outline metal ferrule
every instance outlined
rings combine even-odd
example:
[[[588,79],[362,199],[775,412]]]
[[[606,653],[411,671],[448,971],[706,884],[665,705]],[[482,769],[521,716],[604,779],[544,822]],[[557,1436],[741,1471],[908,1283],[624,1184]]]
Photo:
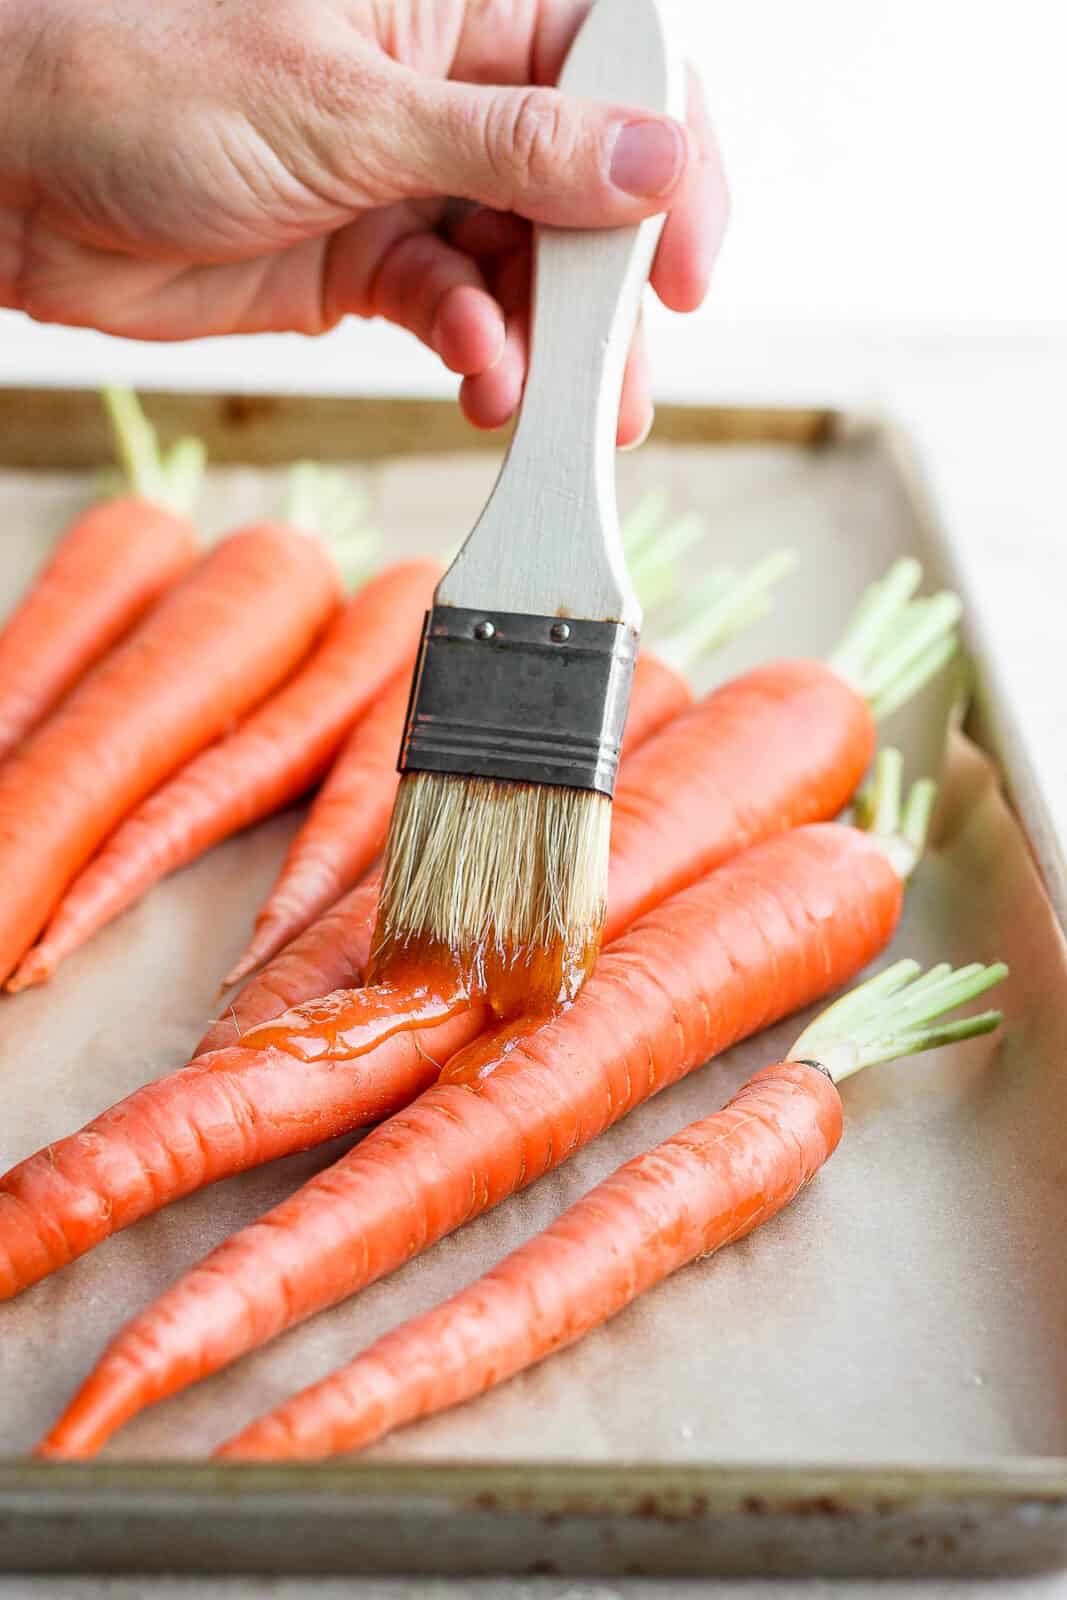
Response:
[[[401,772],[423,771],[520,781],[613,793],[638,643],[636,631],[625,624],[478,610],[438,604],[427,614],[398,767]]]

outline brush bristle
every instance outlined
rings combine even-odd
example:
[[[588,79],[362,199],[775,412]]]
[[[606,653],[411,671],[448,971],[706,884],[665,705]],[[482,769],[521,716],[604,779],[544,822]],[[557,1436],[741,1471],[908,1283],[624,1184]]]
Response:
[[[587,963],[595,957],[604,918],[610,842],[611,800],[598,792],[554,786],[412,772],[401,779],[389,835],[375,949],[402,950],[413,945],[448,950],[475,981],[483,981],[489,967],[537,966],[542,955],[561,965],[563,993],[552,1000],[572,998],[566,970],[574,967],[573,988],[581,985]]]

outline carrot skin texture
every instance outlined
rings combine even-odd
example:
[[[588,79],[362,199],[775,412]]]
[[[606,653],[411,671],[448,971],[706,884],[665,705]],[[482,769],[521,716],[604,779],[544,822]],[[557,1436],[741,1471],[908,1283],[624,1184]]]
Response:
[[[257,918],[255,932],[247,951],[226,979],[227,986],[237,983],[302,933],[366,872],[384,846],[398,783],[396,760],[404,730],[413,668],[409,667],[385,693],[379,705],[356,727],[313,804],[308,820],[294,841],[268,900]],[[693,703],[692,691],[680,675],[653,656],[639,656],[621,754],[630,753]]]
[[[198,1056],[236,1043],[241,1034],[275,1018],[288,1009],[341,988],[356,988],[364,981],[370,959],[371,943],[377,916],[380,871],[376,870],[297,936],[242,991],[202,1038],[194,1054]],[[693,704],[693,695],[684,678],[653,656],[643,654],[638,660],[621,754],[628,759],[637,748]],[[389,751],[391,794],[395,794],[397,776],[392,770],[402,731],[398,722],[394,747]],[[609,908],[605,939],[612,937],[624,926]],[[371,713],[352,737],[353,746],[378,711]],[[336,873],[336,882],[348,876],[347,870]],[[408,702],[405,688],[401,722]]]
[[[0,759],[5,759],[83,677],[193,564],[199,553],[199,537],[192,522],[148,501],[130,495],[102,502],[78,517],[63,536],[53,554],[0,631]]]
[[[471,1399],[583,1337],[682,1267],[741,1238],[783,1210],[838,1146],[842,1127],[841,1098],[828,1076],[810,1065],[785,1061],[755,1074],[726,1106],[619,1168],[545,1230],[444,1304],[396,1328],[347,1365],[252,1424],[215,1453],[224,1459],[316,1459],[364,1447],[397,1427]]]
[[[746,674],[693,704],[683,679],[647,654],[638,659],[613,810],[610,888],[603,943],[608,944],[641,913],[756,840],[802,823],[832,818],[851,798],[873,756],[876,730],[866,705],[841,678],[817,662],[792,662]],[[257,976],[235,1001],[242,1032],[272,1020],[303,1001],[363,982],[377,909],[377,877],[351,902],[360,937],[348,930],[345,941],[360,960],[347,974],[313,924],[304,937]],[[197,1053],[237,1041],[237,1028],[223,1015],[202,1040]],[[784,742],[790,738],[806,752],[781,771]],[[789,772],[814,787],[814,797],[793,791]],[[339,903],[337,929],[346,927]],[[370,920],[363,945],[364,915]],[[682,707],[683,689],[690,703]]]
[[[193,1059],[235,1044],[245,1033],[308,1000],[362,984],[369,964],[381,882],[380,868],[375,870],[295,939],[240,991],[198,1043]]]
[[[240,981],[310,927],[366,872],[384,847],[399,779],[396,766],[410,693],[411,670],[398,674],[384,691],[379,702],[354,729],[314,801],[307,820],[293,841],[278,877],[257,919],[250,946],[226,979],[227,987]]]
[[[316,543],[280,525],[262,524],[235,534],[213,549],[0,770],[0,878],[5,883],[0,913],[0,974],[5,980],[41,929],[69,882],[131,808],[274,688],[302,658],[338,603],[338,580],[331,562]]]
[[[89,1162],[82,1157],[102,1131],[107,1153],[121,1128],[107,1111],[81,1131],[29,1157],[0,1179],[0,1298],[10,1297],[68,1262],[144,1212],[127,1195],[145,1190],[144,1170],[151,1172],[152,1145],[142,1157],[109,1153]],[[197,1056],[236,1044],[238,1035],[276,1018],[309,998],[363,982],[377,910],[378,877],[374,875],[303,935],[247,986],[199,1044]],[[661,799],[689,830],[681,839],[695,856],[713,866],[727,853],[737,830],[716,806],[702,749],[705,737],[720,752],[730,735],[735,700],[743,711],[745,696],[730,695],[728,685],[700,704],[707,721],[687,716],[689,757],[683,775]],[[657,809],[645,817],[629,775],[645,757],[640,749],[626,758],[615,803],[624,819],[612,839],[613,862],[605,936],[606,945],[628,926],[628,910],[647,901],[647,886],[658,870],[647,843],[663,834],[662,817]],[[396,1110],[435,1080],[441,1047],[415,1034],[388,1039],[368,1057],[345,1065],[345,1073],[374,1077],[374,1092],[364,1091],[381,1115]],[[304,1061],[295,1061],[297,1091],[305,1095],[305,1124],[291,1117],[292,1152],[315,1144],[317,1130],[328,1125],[338,1134],[359,1127],[364,1099],[353,1094],[346,1075],[327,1075],[328,1062],[318,1063],[313,1074]],[[245,1073],[259,1073],[253,1051],[228,1051],[214,1063],[221,1077],[211,1085],[217,1096],[224,1072],[236,1117],[243,1122],[255,1104],[242,1084]],[[167,1100],[167,1117],[197,1125],[199,1080],[185,1074],[178,1075],[187,1094]],[[73,1208],[98,1220],[88,1233],[74,1235],[54,1222]],[[459,1037],[452,1071],[495,1043],[496,1033],[482,1043]],[[216,1136],[222,1147],[241,1152],[245,1166],[256,1163],[241,1134],[220,1127]],[[144,1117],[159,1086],[152,1083],[119,1104],[119,1111],[135,1102]],[[155,1210],[188,1191],[153,1188]],[[673,723],[643,748],[651,757],[673,734]],[[676,839],[669,839],[673,878],[681,875]],[[283,1153],[274,1136],[264,1141],[264,1160]],[[615,850],[627,851],[627,871],[614,871]],[[352,1108],[346,1125],[334,1123],[347,1103]],[[662,787],[654,762],[646,780]],[[219,1178],[240,1167],[214,1168]],[[279,1052],[278,1071],[291,1059]],[[835,695],[840,681],[831,677],[830,691]],[[836,809],[836,789],[825,803]]]
[[[46,1457],[90,1456],[135,1413],[230,1363],[305,1318],[366,1286],[557,1165],[651,1095],[723,1049],[846,983],[889,942],[900,915],[903,887],[877,844],[862,833],[833,823],[802,828],[753,848],[648,914],[605,954],[573,1006],[526,1039],[474,1084],[439,1083],[369,1134],[361,1144],[267,1215],[227,1240],[120,1333],[39,1449]]]
[[[649,650],[641,650],[636,661],[629,708],[619,755],[628,755],[693,706],[695,702],[694,694],[685,677]]]
[[[345,607],[302,667],[230,735],[202,752],[128,816],[69,889],[39,943],[24,960],[8,988],[17,989],[47,980],[70,953],[168,874],[200,856],[214,844],[298,798],[321,775],[354,722],[364,715],[414,649],[439,570],[430,563],[411,563],[391,568],[367,584]],[[381,843],[373,836],[370,862]]]
[[[836,816],[851,799],[873,758],[877,730],[867,704],[846,681],[821,662],[800,659],[763,666],[715,689],[634,753],[616,788],[613,806],[609,901],[622,926],[753,843],[789,829]]]
[[[276,1050],[229,1048],[215,1051],[138,1090],[94,1120],[90,1126],[21,1163],[5,1177],[0,1196],[0,1299],[6,1299],[64,1266],[150,1213],[218,1180],[344,1134],[355,1124],[377,1121],[436,1081],[440,1063],[473,1039],[485,1022],[486,1013],[477,1008],[438,1027],[403,1036],[403,1050],[390,1038],[371,1055],[345,1064],[302,1065],[302,1076],[294,1073],[292,1059]]]

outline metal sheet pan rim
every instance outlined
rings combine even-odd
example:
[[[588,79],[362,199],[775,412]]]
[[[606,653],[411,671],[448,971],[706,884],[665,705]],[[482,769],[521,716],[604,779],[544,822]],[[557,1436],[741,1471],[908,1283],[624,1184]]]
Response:
[[[108,1461],[76,1467],[0,1457],[0,1571],[461,1572],[535,1571],[736,1574],[999,1574],[1049,1570],[1067,1564],[1067,1456],[976,1462],[771,1464],[681,1463],[483,1462],[259,1466]],[[889,418],[785,406],[728,408],[681,405],[662,408],[656,432],[664,442],[773,441],[818,448],[863,430],[878,438],[896,465],[950,572],[967,585],[951,538],[926,490],[912,445]],[[1050,824],[993,673],[984,673],[979,684],[1002,763],[1061,923],[1067,926],[1067,888],[1048,867],[1059,859],[1033,837]],[[158,397],[175,413],[187,403],[222,433],[233,429],[229,460],[261,459],[262,431],[316,403],[312,396],[208,396],[177,392]],[[501,1564],[499,1543],[488,1537],[484,1557],[463,1541],[431,1562],[400,1551],[395,1559],[369,1548],[377,1518],[394,1527],[411,1517],[424,1529],[443,1529],[458,1517],[484,1539],[491,1524],[521,1529],[514,1564]],[[209,1557],[215,1518],[255,1538],[275,1518],[280,1529],[314,1534],[340,1518],[349,1534],[318,1553],[299,1537],[264,1568],[244,1545]],[[398,426],[414,415],[437,419],[431,449],[448,436],[449,401],[379,399],[346,403],[382,417],[384,450],[394,450]],[[65,404],[76,418],[89,417],[94,403],[89,391],[0,389],[0,422],[20,418],[28,397]],[[72,431],[55,432],[56,459],[29,461],[0,429],[0,465],[82,466],[80,455],[64,456]],[[586,1560],[557,1536],[571,1521],[601,1528]],[[146,1533],[169,1529],[170,1538],[150,1546],[122,1541],[140,1521]],[[561,1561],[530,1556],[530,1520],[546,1551],[562,1542]],[[89,1542],[63,1552],[61,1531],[77,1527]],[[345,400],[318,402],[333,424]],[[673,1530],[674,1551],[656,1541],[663,1529]],[[680,1529],[696,1528],[696,1544],[685,1545]]]

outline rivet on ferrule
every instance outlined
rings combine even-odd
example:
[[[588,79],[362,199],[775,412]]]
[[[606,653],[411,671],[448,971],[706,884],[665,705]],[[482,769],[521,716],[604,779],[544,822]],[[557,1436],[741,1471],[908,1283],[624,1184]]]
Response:
[[[636,630],[619,622],[500,612],[488,617],[484,611],[441,604],[427,615],[398,769],[562,786],[612,795],[638,643]]]

